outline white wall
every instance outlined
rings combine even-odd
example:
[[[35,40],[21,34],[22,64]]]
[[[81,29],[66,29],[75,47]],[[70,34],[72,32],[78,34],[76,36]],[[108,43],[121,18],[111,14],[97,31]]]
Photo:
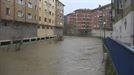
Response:
[[[134,12],[133,11],[131,12],[125,17],[116,23],[113,27],[114,30],[113,31],[112,35],[113,39],[123,42],[127,44],[132,45],[133,43],[133,38],[132,37],[134,33],[133,31],[134,29],[134,21],[133,23],[134,19]]]

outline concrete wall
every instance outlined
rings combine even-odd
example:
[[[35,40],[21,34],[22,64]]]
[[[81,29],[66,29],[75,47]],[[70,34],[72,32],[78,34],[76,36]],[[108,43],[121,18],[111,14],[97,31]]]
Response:
[[[104,30],[92,30],[91,35],[91,36],[98,37],[104,37]],[[105,37],[111,37],[112,35],[112,31],[105,31]]]
[[[26,38],[37,37],[37,25],[29,24],[20,23],[6,22],[0,22],[0,33],[1,37],[0,35],[0,40],[13,40]]]
[[[38,26],[37,36],[41,38],[42,37],[46,37],[47,36],[46,33],[46,26],[44,29],[42,26]]]
[[[113,27],[114,30],[113,31],[112,37],[117,40],[121,41],[129,45],[133,45],[134,41],[134,11],[131,12],[125,17],[116,23]]]
[[[54,31],[54,35],[59,36],[63,36],[63,28],[55,28]]]

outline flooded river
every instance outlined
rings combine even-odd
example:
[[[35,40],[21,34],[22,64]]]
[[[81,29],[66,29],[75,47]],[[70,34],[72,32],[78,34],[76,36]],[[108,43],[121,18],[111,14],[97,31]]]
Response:
[[[72,37],[66,36],[64,40],[64,41],[59,42],[47,41],[43,41],[35,43],[29,44],[22,46],[20,51],[16,51],[13,49],[5,48],[7,49],[0,49],[0,75],[104,75],[103,59],[102,44],[101,40],[95,38],[85,37]]]

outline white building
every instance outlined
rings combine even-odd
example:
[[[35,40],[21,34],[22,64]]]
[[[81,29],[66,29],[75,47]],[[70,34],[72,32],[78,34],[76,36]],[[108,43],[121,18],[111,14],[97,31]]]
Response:
[[[113,31],[112,35],[113,39],[120,41],[130,46],[134,46],[134,0],[112,0],[112,10],[113,20],[112,18],[113,22]]]

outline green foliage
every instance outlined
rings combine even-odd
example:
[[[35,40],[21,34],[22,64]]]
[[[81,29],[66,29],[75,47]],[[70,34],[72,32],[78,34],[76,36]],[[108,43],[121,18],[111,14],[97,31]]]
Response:
[[[105,68],[106,70],[105,74],[108,75],[116,75],[116,71],[111,58],[106,47],[104,46],[103,45],[104,53],[107,53],[108,54],[105,65],[107,66]]]

